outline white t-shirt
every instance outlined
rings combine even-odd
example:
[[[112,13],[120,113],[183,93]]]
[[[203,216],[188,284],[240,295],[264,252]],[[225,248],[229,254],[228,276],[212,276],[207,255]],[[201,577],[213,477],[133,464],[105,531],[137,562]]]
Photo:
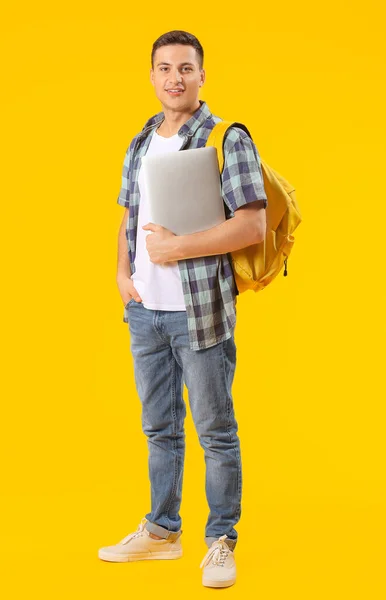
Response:
[[[131,276],[134,286],[139,293],[145,308],[156,310],[181,311],[186,309],[179,268],[177,261],[160,264],[156,264],[150,261],[149,255],[146,246],[146,235],[153,235],[153,231],[143,230],[143,226],[150,222],[155,223],[150,213],[150,209],[147,199],[146,187],[141,166],[138,181],[140,193],[140,197],[136,244],[135,271]],[[180,150],[184,140],[177,134],[169,138],[162,137],[154,130],[147,152],[148,155]]]

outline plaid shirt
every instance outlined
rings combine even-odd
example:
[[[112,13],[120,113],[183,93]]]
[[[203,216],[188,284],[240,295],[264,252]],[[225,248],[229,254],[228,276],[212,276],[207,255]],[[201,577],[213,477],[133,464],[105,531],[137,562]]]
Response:
[[[238,291],[234,277],[230,253],[178,260],[187,315],[190,347],[193,351],[210,347],[230,337],[236,322],[236,306]],[[234,126],[229,128],[224,139],[224,166],[221,178],[222,193],[226,218],[233,218],[235,210],[247,203],[260,199],[265,200],[264,209],[267,205],[267,198],[264,187],[259,155],[256,146],[248,135],[240,128]],[[126,152],[123,167],[121,188],[117,202],[130,210],[126,228],[126,235],[131,272],[135,272],[136,239],[140,197],[138,181],[141,159],[146,154],[151,138],[150,133],[164,120],[164,113],[160,112],[149,119],[141,131],[132,140]],[[180,150],[204,147],[214,125],[223,119],[212,115],[205,101],[200,100],[200,106],[187,122],[182,125],[177,134],[185,139]],[[125,306],[123,321],[128,324],[128,310]]]

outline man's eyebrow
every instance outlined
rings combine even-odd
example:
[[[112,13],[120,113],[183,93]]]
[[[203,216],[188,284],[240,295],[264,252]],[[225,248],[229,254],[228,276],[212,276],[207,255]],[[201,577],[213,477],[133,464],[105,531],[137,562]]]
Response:
[[[182,64],[181,62],[179,66],[189,65],[194,66],[194,64],[190,62],[183,62]],[[159,64],[158,62],[156,66],[165,65],[170,66],[170,63],[164,62],[160,62]]]

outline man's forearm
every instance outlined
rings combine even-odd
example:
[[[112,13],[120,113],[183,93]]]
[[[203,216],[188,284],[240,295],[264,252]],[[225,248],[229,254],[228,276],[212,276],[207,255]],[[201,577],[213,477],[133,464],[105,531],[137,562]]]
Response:
[[[119,231],[118,238],[118,250],[117,273],[117,278],[123,276],[130,277],[131,275],[130,261],[129,261],[127,244],[126,235],[126,223],[125,218],[121,224]]]
[[[204,231],[186,235],[176,236],[172,239],[171,261],[204,256],[223,254],[237,250],[262,241],[262,237],[251,219],[241,219],[233,217],[214,227]]]

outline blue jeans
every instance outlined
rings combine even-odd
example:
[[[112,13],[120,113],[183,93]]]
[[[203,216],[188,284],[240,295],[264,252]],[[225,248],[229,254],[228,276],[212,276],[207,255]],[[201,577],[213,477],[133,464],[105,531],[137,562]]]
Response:
[[[223,534],[228,536],[227,542],[233,551],[237,542],[237,532],[233,527],[240,520],[242,479],[240,445],[231,392],[236,363],[236,348],[233,329],[232,337],[211,347],[196,351],[190,349],[186,311],[149,310],[132,298],[127,305],[130,336],[130,347],[134,363],[135,382],[142,408],[141,418],[143,431],[147,437],[149,477],[151,486],[151,512],[146,514],[146,528],[159,537],[172,539],[181,534],[181,518],[179,512],[181,502],[185,448],[184,420],[186,415],[186,409],[183,397],[183,383],[187,386],[190,408],[200,443],[204,451],[206,470],[206,496],[210,511],[205,530],[205,541],[208,547]]]

